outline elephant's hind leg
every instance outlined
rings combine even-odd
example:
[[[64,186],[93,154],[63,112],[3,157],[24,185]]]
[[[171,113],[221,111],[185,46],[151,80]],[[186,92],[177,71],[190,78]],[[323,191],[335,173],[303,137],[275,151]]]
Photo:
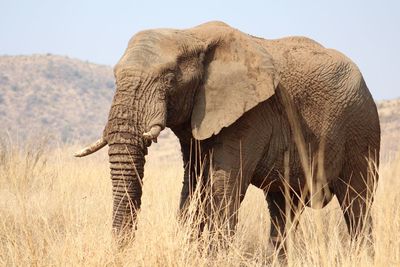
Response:
[[[356,102],[352,108],[351,118],[349,118],[348,125],[346,130],[347,134],[345,146],[345,156],[341,172],[338,179],[333,185],[334,190],[342,209],[348,229],[353,239],[372,233],[372,229],[371,206],[379,176],[378,171],[379,163],[380,141],[380,128],[378,114],[373,100],[369,93],[364,80],[360,85],[357,104]],[[371,236],[367,239],[372,240]]]
[[[345,164],[339,179],[334,185],[334,192],[338,199],[340,205],[342,209],[348,230],[352,238],[356,239],[364,233],[370,235],[372,230],[371,207],[376,184],[378,177],[377,167],[374,160],[372,160],[368,153],[361,154],[357,156],[353,154],[352,158],[347,160]],[[370,241],[373,236],[369,236]]]

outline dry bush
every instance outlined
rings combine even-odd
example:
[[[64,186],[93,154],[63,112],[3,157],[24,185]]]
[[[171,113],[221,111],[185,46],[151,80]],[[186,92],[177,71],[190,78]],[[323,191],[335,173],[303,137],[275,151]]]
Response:
[[[250,186],[239,211],[239,222],[236,235],[225,238],[226,248],[216,250],[210,249],[210,244],[218,241],[213,234],[206,231],[200,238],[195,238],[196,230],[188,224],[178,223],[177,214],[183,171],[180,162],[172,162],[162,167],[157,159],[148,159],[144,181],[142,209],[138,217],[138,229],[134,240],[119,248],[112,236],[111,229],[112,199],[106,151],[83,159],[76,159],[71,156],[77,147],[72,146],[47,149],[42,145],[19,146],[7,140],[1,144],[0,158],[0,266],[47,266],[51,265],[74,266],[261,266],[266,265],[279,266],[279,262],[268,243],[269,227],[269,217],[263,192]],[[350,241],[341,211],[335,199],[323,210],[308,209],[302,214],[298,230],[289,235],[288,266],[400,266],[400,190],[400,163],[393,162],[380,167],[381,176],[373,209],[375,244],[375,258],[369,254],[370,249],[364,244]]]

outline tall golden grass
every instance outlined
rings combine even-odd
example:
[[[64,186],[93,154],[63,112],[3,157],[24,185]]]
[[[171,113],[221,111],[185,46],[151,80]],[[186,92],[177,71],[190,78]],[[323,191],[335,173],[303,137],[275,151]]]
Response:
[[[268,241],[270,223],[266,202],[262,192],[254,187],[249,188],[239,211],[239,222],[236,233],[224,248],[210,252],[209,246],[214,236],[204,234],[202,238],[193,238],[193,228],[178,222],[177,215],[183,172],[181,162],[160,163],[155,157],[147,159],[141,210],[138,219],[138,227],[134,240],[121,247],[115,242],[111,230],[112,199],[107,156],[105,151],[83,159],[76,159],[71,156],[77,147],[72,146],[47,149],[42,144],[16,145],[4,141],[0,149],[0,266],[187,266],[277,266],[281,264]],[[375,201],[372,208],[375,240],[374,246],[375,256],[371,256],[369,247],[360,243],[350,241],[341,211],[335,198],[326,208],[319,210],[308,209],[302,214],[297,231],[289,235],[289,250],[287,262],[288,266],[400,266],[400,161],[383,164],[380,169],[380,179]]]

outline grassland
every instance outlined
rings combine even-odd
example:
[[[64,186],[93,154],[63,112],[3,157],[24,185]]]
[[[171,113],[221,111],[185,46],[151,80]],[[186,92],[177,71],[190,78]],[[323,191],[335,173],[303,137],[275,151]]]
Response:
[[[7,140],[0,149],[0,266],[256,266],[271,265],[276,266],[280,264],[268,244],[269,218],[265,201],[261,191],[253,187],[249,189],[240,209],[237,233],[229,242],[227,248],[211,252],[207,249],[211,240],[207,237],[193,240],[191,227],[180,224],[176,218],[183,170],[180,162],[169,162],[165,164],[153,158],[147,159],[142,207],[139,217],[135,240],[120,248],[112,237],[111,228],[112,199],[107,158],[105,151],[83,159],[76,159],[71,156],[76,147],[72,146],[48,149],[41,143],[27,144],[16,150],[17,145]],[[368,253],[371,249],[362,244],[350,242],[342,215],[336,199],[322,210],[307,209],[302,215],[298,229],[290,237],[288,266],[400,266],[400,161],[383,164],[380,169],[381,177],[373,209],[375,244],[375,258]]]

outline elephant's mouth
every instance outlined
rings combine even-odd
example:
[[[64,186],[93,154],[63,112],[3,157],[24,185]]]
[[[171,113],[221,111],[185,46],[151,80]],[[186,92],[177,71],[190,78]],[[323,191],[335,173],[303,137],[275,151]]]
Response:
[[[160,134],[160,133],[163,129],[163,127],[157,124],[152,126],[151,126],[149,131],[143,133],[143,138],[148,141],[150,141],[150,145],[151,143],[151,141],[154,141],[152,142],[157,143],[157,139]]]

